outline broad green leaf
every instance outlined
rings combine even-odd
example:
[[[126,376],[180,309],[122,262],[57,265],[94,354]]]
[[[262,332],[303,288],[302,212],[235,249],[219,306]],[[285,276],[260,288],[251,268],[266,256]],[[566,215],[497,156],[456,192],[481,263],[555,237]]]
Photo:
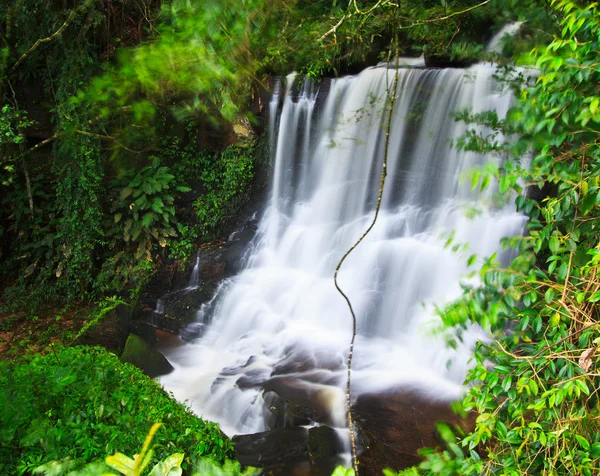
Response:
[[[590,445],[588,441],[583,436],[579,435],[575,435],[575,439],[576,439],[583,449],[587,451],[590,450]]]
[[[121,453],[117,453],[113,455],[106,457],[105,462],[106,460],[107,465],[121,473],[126,476],[134,476],[134,471],[135,461],[131,458]]]
[[[600,442],[596,442],[591,445],[590,452],[590,457],[592,458],[596,458],[600,457]]]
[[[127,188],[123,188],[120,193],[120,199],[123,200],[132,194],[133,190],[134,189],[130,188],[126,187]]]
[[[148,476],[181,476],[182,472],[181,465],[185,454],[179,453],[168,456],[164,461],[158,463],[154,466]]]

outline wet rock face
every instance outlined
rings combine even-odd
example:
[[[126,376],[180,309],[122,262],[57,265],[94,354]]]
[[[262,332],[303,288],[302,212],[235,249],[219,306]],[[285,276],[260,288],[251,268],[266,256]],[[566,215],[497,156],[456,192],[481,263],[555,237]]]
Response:
[[[310,428],[309,431],[307,443],[308,453],[312,461],[319,461],[324,459],[333,457],[341,453],[344,449],[343,444],[339,437],[338,433],[332,428],[325,426],[316,427]]]
[[[164,264],[150,283],[141,293],[139,311],[134,314],[133,319],[144,321],[159,329],[178,334],[197,320],[197,313],[203,304],[208,304],[213,298],[219,286],[225,278],[235,275],[243,267],[245,254],[256,233],[257,225],[255,209],[246,211],[244,216],[240,217],[240,225],[226,241],[218,241],[197,250],[197,255],[182,268],[176,263]],[[205,325],[194,326],[188,338],[192,339],[200,336]]]
[[[147,375],[152,378],[170,373],[173,369],[172,366],[161,353],[154,349],[142,338],[134,334],[130,334],[127,340],[121,359],[124,362],[130,363],[141,369]]]
[[[421,460],[418,454],[420,448],[439,446],[441,442],[436,431],[436,424],[441,421],[458,424],[467,427],[471,424],[464,421],[451,411],[449,404],[444,402],[432,402],[415,393],[400,392],[395,394],[379,395],[361,395],[353,406],[353,414],[355,422],[358,427],[358,439],[363,451],[359,456],[361,473],[365,475],[381,475],[384,468],[403,469],[419,464]]]
[[[255,434],[234,436],[232,440],[235,446],[237,459],[244,465],[263,468],[262,474],[279,475],[330,475],[334,468],[344,462],[339,456],[342,446],[335,430],[325,426],[321,426],[308,429],[301,427],[281,428]]]
[[[277,465],[284,461],[291,461],[306,458],[308,454],[308,450],[306,444],[308,436],[308,430],[297,426],[296,428],[280,429],[249,435],[236,435],[232,439],[236,449],[236,456],[242,465],[266,467]]]

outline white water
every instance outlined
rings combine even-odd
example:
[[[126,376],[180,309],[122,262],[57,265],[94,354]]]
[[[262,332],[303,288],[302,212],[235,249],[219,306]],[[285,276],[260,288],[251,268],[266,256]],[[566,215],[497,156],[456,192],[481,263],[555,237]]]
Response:
[[[309,392],[314,403],[329,409],[331,426],[345,427],[344,387],[346,375],[345,364],[352,326],[349,310],[333,283],[333,272],[342,255],[360,236],[372,220],[383,157],[388,90],[393,83],[394,69],[372,68],[356,76],[333,80],[325,101],[320,99],[317,86],[305,81],[300,93],[292,93],[293,75],[287,78],[287,87],[277,122],[271,121],[275,162],[270,203],[261,221],[253,253],[244,272],[223,284],[214,302],[210,323],[203,337],[167,355],[176,370],[160,382],[180,400],[188,400],[197,413],[220,423],[226,434],[251,433],[267,430],[262,383],[286,380],[298,392]],[[432,308],[460,295],[460,278],[466,273],[465,258],[444,247],[443,234],[456,230],[455,242],[470,244],[470,252],[485,256],[499,250],[499,238],[520,233],[525,220],[511,209],[495,210],[487,205],[491,192],[481,196],[459,180],[464,171],[491,158],[452,149],[449,142],[461,136],[466,126],[451,119],[450,113],[467,107],[475,112],[495,109],[502,118],[512,99],[495,85],[492,65],[478,65],[464,70],[400,69],[395,108],[391,129],[386,187],[379,220],[364,242],[350,255],[339,275],[340,285],[351,299],[358,318],[358,332],[353,365],[353,395],[390,389],[416,389],[433,399],[454,399],[460,395],[473,341],[481,337],[475,329],[466,333],[465,344],[454,351],[446,347],[442,337],[431,332],[439,323]],[[476,204],[483,211],[470,221],[465,215],[465,210]],[[280,97],[279,86],[269,109],[274,119]],[[208,323],[206,307],[199,314]]]
[[[199,274],[199,254],[197,254],[194,266],[190,275],[190,276],[186,290],[193,290],[198,288],[200,283]]]
[[[521,21],[511,23],[507,24],[501,28],[501,29],[490,41],[486,47],[486,52],[502,53],[502,51],[506,38],[514,36],[525,22]]]

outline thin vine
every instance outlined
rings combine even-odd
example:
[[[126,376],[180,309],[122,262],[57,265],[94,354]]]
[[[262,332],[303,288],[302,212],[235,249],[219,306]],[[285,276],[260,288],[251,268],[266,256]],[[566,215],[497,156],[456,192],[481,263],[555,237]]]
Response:
[[[349,298],[340,287],[337,280],[339,271],[342,265],[346,259],[371,231],[376,223],[379,214],[387,173],[387,164],[389,145],[389,140],[395,101],[397,96],[397,88],[399,72],[398,47],[398,43],[396,40],[396,65],[386,126],[382,169],[375,213],[372,222],[359,239],[354,244],[343,256],[336,267],[334,275],[334,283],[336,288],[345,300],[351,313],[353,328],[348,357],[347,362],[347,377],[346,394],[347,418],[350,435],[352,463],[355,474],[358,474],[358,462],[351,406],[351,375],[353,352],[357,331],[357,322],[356,315],[351,302]]]

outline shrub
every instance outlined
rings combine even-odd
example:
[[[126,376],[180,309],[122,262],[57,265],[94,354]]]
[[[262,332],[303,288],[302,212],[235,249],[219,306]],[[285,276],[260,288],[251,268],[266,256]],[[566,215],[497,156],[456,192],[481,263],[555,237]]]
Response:
[[[0,474],[24,474],[49,461],[70,458],[73,469],[118,451],[133,454],[139,449],[153,423],[162,422],[166,427],[155,438],[153,462],[157,462],[174,453],[205,456],[220,462],[233,456],[233,446],[215,423],[205,422],[193,415],[189,409],[174,400],[155,382],[130,365],[121,363],[116,356],[102,349],[81,347],[58,349],[54,352],[17,362],[0,362]],[[182,467],[190,467],[190,460],[185,460]]]

